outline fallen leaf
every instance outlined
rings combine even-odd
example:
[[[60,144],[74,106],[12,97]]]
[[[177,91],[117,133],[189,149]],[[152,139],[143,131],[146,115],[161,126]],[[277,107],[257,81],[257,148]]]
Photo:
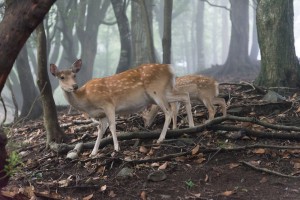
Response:
[[[106,187],[108,186],[104,185],[100,187],[100,191],[102,191],[102,192],[106,190],[108,188]]]
[[[83,200],[89,200],[93,198],[93,194],[91,194],[85,197],[83,197]]]
[[[141,199],[143,200],[147,200],[146,192],[144,191],[142,191],[140,197],[141,195]]]
[[[181,157],[177,157],[176,156],[175,161],[179,162],[183,162],[186,161],[187,157],[183,156],[179,156]]]
[[[237,167],[241,165],[238,163],[230,163],[229,165],[229,169],[232,169]]]
[[[194,154],[198,153],[200,146],[198,145],[200,144],[196,145],[197,146],[193,148],[192,151],[192,155],[196,155]]]
[[[202,157],[198,159],[193,162],[200,164],[202,163],[207,159],[203,157]]]
[[[263,154],[267,151],[265,149],[261,148],[257,149],[254,149],[252,152],[256,154]]]
[[[160,168],[157,169],[162,170],[163,170],[167,168],[168,162],[167,160],[165,163],[158,167]]]
[[[209,177],[206,173],[204,181],[207,182],[208,182],[209,178]]]
[[[148,153],[149,150],[145,147],[144,146],[140,146],[139,151],[140,152],[145,154]]]
[[[233,191],[226,191],[220,194],[224,196],[229,196],[233,194],[235,192]]]
[[[258,182],[263,183],[267,182],[268,179],[265,177],[264,177]]]
[[[249,163],[252,165],[256,166],[260,165],[261,161],[250,161]]]
[[[109,193],[109,197],[113,197],[112,198],[116,197],[116,195],[112,189]]]
[[[153,163],[152,162],[151,167],[158,167],[159,165],[159,163]]]
[[[294,163],[294,166],[292,166],[296,169],[300,169],[300,163]]]
[[[147,155],[151,156],[155,153],[154,152],[153,148],[151,148]]]

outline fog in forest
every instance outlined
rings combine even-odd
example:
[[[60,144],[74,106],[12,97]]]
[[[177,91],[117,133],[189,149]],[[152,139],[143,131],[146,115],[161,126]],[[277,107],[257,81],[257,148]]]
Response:
[[[74,5],[65,1],[57,1],[52,8],[44,21],[48,42],[48,63],[55,63],[61,68],[65,68],[69,66],[78,58],[83,58],[83,68],[80,70],[90,69],[92,72],[92,77],[102,77],[115,74],[119,62],[120,54],[120,40],[118,27],[113,9],[111,4],[107,5],[107,9],[104,8],[105,5],[100,5],[100,9],[105,10],[102,14],[98,10],[90,8],[89,4],[85,10],[79,9],[80,0]],[[198,4],[199,0],[174,0],[173,6],[172,31],[172,63],[178,76],[193,73],[197,73],[204,69],[209,68],[213,65],[222,65],[226,61],[230,42],[231,27],[231,23],[229,15],[230,3],[226,0],[209,0],[208,3],[204,1],[203,16],[198,14],[200,9]],[[156,62],[162,62],[162,41],[163,5],[161,0],[153,0],[151,5],[148,8],[152,9],[150,14],[152,31],[156,57]],[[300,0],[294,0],[294,24],[295,46],[297,56],[300,57]],[[34,81],[36,83],[36,34],[33,33],[27,44],[29,62]],[[22,107],[22,97],[18,75],[14,66],[10,79],[12,91],[16,99],[19,113]],[[9,84],[6,85],[1,95],[3,97],[8,113],[8,118],[6,122],[12,121],[14,115],[15,109]],[[253,31],[255,12],[255,1],[249,0],[249,54],[251,49],[253,41]],[[57,80],[50,76],[54,91],[56,104],[66,104],[60,88],[57,88]],[[132,12],[131,1],[124,1],[129,5],[126,5],[126,12],[130,26],[132,26]],[[92,54],[89,50],[93,44],[97,44],[95,58],[91,61],[86,59]],[[203,31],[203,42],[202,46],[197,43],[198,30]],[[3,119],[4,108],[0,102],[0,123]],[[98,27],[98,32],[96,36],[96,40],[90,41],[94,36],[90,33],[95,32]],[[198,48],[203,49],[203,57],[199,58]],[[199,19],[203,19],[202,24],[197,24]],[[88,11],[96,13],[95,15],[89,15]],[[71,4],[75,8],[67,9]],[[96,0],[87,2],[95,4]],[[258,53],[257,60],[261,59]],[[66,40],[71,40],[68,44]],[[203,63],[200,67],[198,63]],[[136,67],[133,63],[131,67]],[[103,4],[104,1],[98,1]],[[141,20],[139,17],[136,21]],[[78,76],[82,76],[79,72]]]

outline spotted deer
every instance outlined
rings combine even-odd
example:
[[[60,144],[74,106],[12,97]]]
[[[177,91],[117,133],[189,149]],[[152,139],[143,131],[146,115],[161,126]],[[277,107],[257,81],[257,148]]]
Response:
[[[97,154],[101,140],[106,129],[109,127],[113,138],[114,150],[119,152],[119,146],[116,133],[116,123],[115,118],[116,114],[130,114],[143,110],[149,105],[154,104],[158,105],[165,115],[165,122],[159,138],[156,142],[160,143],[165,139],[166,133],[172,117],[171,110],[169,103],[176,102],[184,102],[188,116],[190,127],[194,126],[191,110],[191,106],[189,96],[187,92],[178,91],[174,88],[175,82],[175,77],[169,64],[144,64],[138,67],[112,76],[101,78],[96,78],[89,81],[79,88],[76,82],[76,74],[81,69],[82,63],[81,58],[73,63],[70,69],[60,71],[55,64],[50,64],[50,72],[59,79],[59,84],[63,91],[66,100],[75,108],[86,113],[93,119],[99,119],[98,134],[91,156]]]
[[[214,79],[210,77],[199,75],[187,75],[180,77],[176,78],[176,82],[175,87],[178,91],[182,91],[188,92],[190,97],[191,101],[196,102],[202,102],[208,110],[209,116],[208,121],[214,119],[215,109],[214,105],[218,105],[221,106],[223,116],[226,116],[227,111],[226,106],[225,99],[217,97],[219,94],[219,83]],[[150,126],[153,122],[155,117],[159,111],[159,107],[152,105],[149,110],[143,113],[143,117],[145,126]],[[177,126],[177,118],[179,106],[177,102],[171,104],[172,108],[173,117],[172,115],[173,125],[174,130]]]

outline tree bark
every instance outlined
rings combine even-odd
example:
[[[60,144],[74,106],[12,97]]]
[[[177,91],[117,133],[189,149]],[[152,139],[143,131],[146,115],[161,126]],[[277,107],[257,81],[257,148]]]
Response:
[[[4,86],[6,80],[13,66],[13,64],[18,54],[28,38],[32,32],[36,27],[43,19],[55,1],[56,0],[41,0],[37,1],[27,0],[18,1],[14,0],[8,3],[6,7],[5,13],[3,19],[0,24],[0,93]]]
[[[136,1],[132,1],[131,4],[132,5],[131,12],[132,18],[131,22],[132,38],[132,66],[134,67],[139,65],[143,63],[152,63],[156,62],[155,53],[152,35],[152,16],[151,12],[152,7],[148,8],[148,5],[153,6],[151,5],[152,1],[147,0],[145,3],[145,0],[138,0]]]
[[[294,31],[293,27],[294,21],[293,0],[259,0],[257,8],[257,21],[258,37],[261,53],[261,70],[256,80],[258,85],[263,85],[268,87],[275,86],[296,87],[300,86],[300,70],[299,62],[296,56],[294,42]]]
[[[172,32],[172,14],[173,4],[173,0],[169,0],[164,2],[164,29],[162,42],[163,50],[163,63],[166,64],[170,64],[171,62],[171,44],[172,38],[171,40]]]
[[[49,147],[50,142],[56,142],[60,143],[62,141],[64,134],[60,127],[58,122],[56,109],[54,100],[52,94],[52,90],[50,82],[48,75],[47,64],[47,58],[46,37],[43,24],[42,22],[36,29],[37,33],[37,40],[38,48],[37,46],[38,62],[38,85],[41,95],[42,102],[43,106],[44,116],[44,125],[46,130],[47,136],[46,147]]]
[[[115,0],[111,0],[111,1],[114,11],[117,21],[119,31],[121,47],[120,54],[119,63],[117,68],[116,73],[120,73],[121,72],[129,69],[131,64],[131,35],[129,26],[129,22],[126,13],[126,1]]]

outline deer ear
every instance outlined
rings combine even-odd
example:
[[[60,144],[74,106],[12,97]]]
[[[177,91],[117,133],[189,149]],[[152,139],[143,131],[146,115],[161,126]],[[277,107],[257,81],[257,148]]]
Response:
[[[50,64],[50,71],[53,76],[56,76],[59,71],[56,65],[54,64]]]
[[[72,69],[73,73],[76,73],[80,71],[82,65],[82,61],[83,60],[79,59],[72,64]]]

